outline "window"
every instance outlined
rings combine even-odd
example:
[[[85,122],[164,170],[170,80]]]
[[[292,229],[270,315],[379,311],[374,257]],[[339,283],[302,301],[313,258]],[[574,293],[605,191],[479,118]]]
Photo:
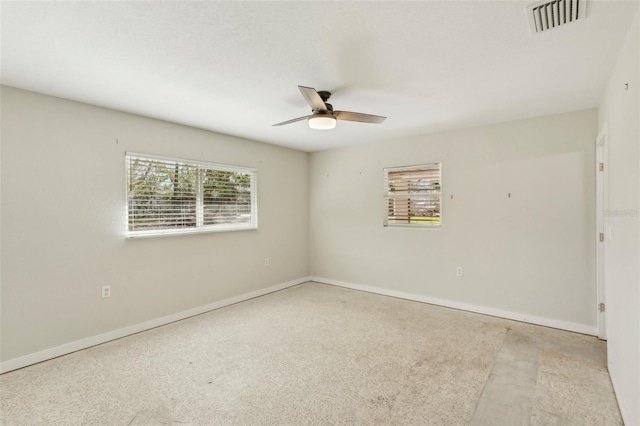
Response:
[[[385,183],[384,203],[385,213],[384,226],[400,226],[439,227],[441,223],[441,163],[433,163],[417,166],[388,168],[384,169]]]
[[[256,169],[198,162],[139,154],[127,153],[126,158],[127,188],[127,236],[131,237],[249,229],[257,229],[256,178]]]

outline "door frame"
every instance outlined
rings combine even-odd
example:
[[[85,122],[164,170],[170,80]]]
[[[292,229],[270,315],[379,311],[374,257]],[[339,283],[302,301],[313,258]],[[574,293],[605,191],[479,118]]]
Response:
[[[607,213],[609,209],[608,188],[608,126],[605,122],[596,139],[596,143],[595,168],[596,172],[595,193],[596,199],[595,206],[596,230],[595,234],[596,244],[596,284],[597,304],[596,304],[598,337],[603,340],[607,340],[606,317],[608,306],[606,306],[606,274],[605,265],[607,241],[610,240],[610,228]],[[605,236],[604,241],[600,241],[600,235],[602,232]],[[600,163],[604,164],[604,170],[600,172]],[[600,311],[600,304],[604,305],[606,310]]]

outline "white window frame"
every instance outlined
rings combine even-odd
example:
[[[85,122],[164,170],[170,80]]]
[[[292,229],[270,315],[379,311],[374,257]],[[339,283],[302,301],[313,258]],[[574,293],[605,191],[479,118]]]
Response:
[[[238,231],[247,230],[254,230],[258,228],[257,191],[257,168],[207,162],[131,152],[125,152],[125,236],[128,238],[140,238],[218,232]],[[152,160],[172,162],[176,162],[191,166],[196,166],[212,170],[245,173],[250,176],[251,211],[249,222],[237,224],[228,223],[209,225],[202,224],[202,218],[203,214],[202,210],[203,204],[201,195],[202,190],[199,184],[197,189],[196,208],[197,223],[195,228],[160,229],[135,231],[129,230],[129,159],[132,157],[147,160]]]
[[[439,230],[442,226],[443,220],[443,203],[442,180],[442,162],[435,162],[433,163],[425,163],[417,165],[392,167],[387,167],[383,169],[383,226],[391,228],[413,228]],[[388,172],[395,172],[421,170],[428,168],[432,168],[434,166],[438,166],[439,172],[440,191],[436,194],[439,196],[439,223],[437,224],[414,222],[416,223],[389,223],[388,206],[388,200],[394,197],[389,190],[388,185]],[[420,198],[421,194],[416,194],[415,198]],[[421,196],[425,197],[428,195],[426,194]]]

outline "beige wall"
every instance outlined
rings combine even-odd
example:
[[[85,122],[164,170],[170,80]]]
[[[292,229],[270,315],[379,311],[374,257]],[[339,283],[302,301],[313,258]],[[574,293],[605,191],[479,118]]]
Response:
[[[295,151],[6,87],[2,87],[2,113],[1,296],[1,360],[7,360],[77,340],[178,312],[308,275],[308,153]],[[151,154],[253,167],[258,169],[259,230],[141,239],[124,239],[125,217],[125,151]],[[112,285],[112,298],[102,299],[99,294],[103,285]],[[271,260],[269,268],[262,266],[265,256]]]
[[[608,197],[610,214],[606,219],[606,228],[610,227],[609,238],[606,242],[605,264],[607,313],[608,365],[625,424],[640,425],[640,219],[638,215],[640,204],[640,73],[639,65],[640,55],[638,14],[635,19],[621,51],[598,110],[600,129],[607,128],[608,170]],[[629,89],[625,90],[625,84],[629,84]]]
[[[312,153],[310,163],[310,259],[312,276],[354,284],[529,315],[570,323],[592,330],[596,324],[594,177],[594,142],[597,132],[596,109],[376,144]],[[384,167],[421,164],[442,161],[443,214],[441,230],[386,228],[382,226],[383,207],[382,196]],[[464,277],[455,276],[455,266],[464,267]]]

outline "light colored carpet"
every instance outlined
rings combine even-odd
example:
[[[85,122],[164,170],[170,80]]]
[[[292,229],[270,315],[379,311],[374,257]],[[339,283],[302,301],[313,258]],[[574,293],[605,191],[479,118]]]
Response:
[[[0,376],[2,421],[6,425],[137,425],[180,424],[297,425],[315,424],[455,425],[472,424],[622,424],[605,365],[605,344],[595,338],[408,301],[314,283],[308,283],[88,349]]]

